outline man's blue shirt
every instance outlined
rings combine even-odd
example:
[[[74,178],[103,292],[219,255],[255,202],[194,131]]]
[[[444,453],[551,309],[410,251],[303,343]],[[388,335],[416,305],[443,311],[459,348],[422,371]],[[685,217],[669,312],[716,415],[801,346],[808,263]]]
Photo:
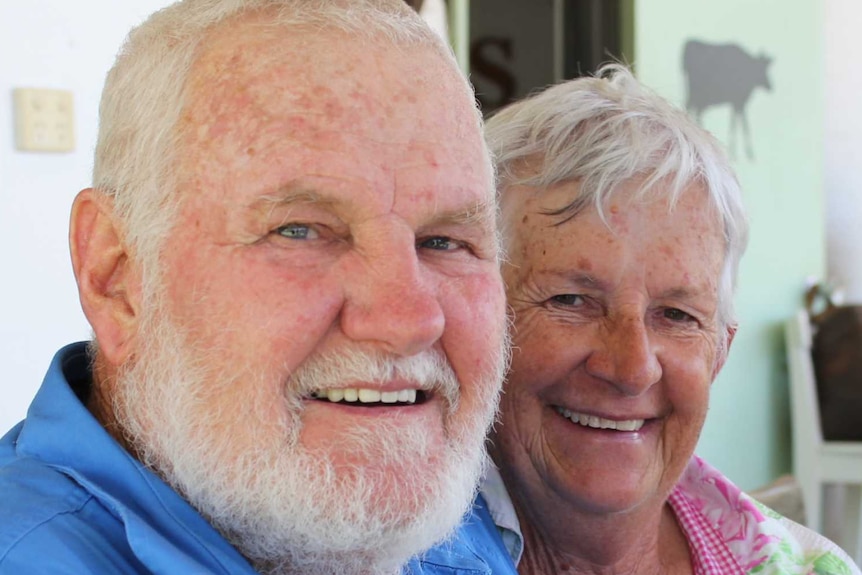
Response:
[[[69,345],[56,354],[42,385],[28,411],[27,417],[0,439],[0,574],[156,573],[161,574],[255,574],[248,562],[195,510],[179,494],[125,451],[91,415],[85,406],[90,386],[89,360],[83,343]],[[458,574],[515,574],[514,569],[482,499],[478,499],[472,513],[451,540],[412,560],[404,572],[417,575]]]

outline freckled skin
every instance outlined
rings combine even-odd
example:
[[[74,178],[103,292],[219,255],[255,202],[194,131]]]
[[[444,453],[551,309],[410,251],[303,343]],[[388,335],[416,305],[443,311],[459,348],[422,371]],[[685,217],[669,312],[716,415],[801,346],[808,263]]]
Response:
[[[578,183],[568,182],[547,190],[515,186],[503,192],[502,216],[511,231],[507,246],[512,258],[502,269],[509,303],[514,314],[514,356],[501,404],[501,423],[495,428],[493,452],[521,517],[539,541],[602,564],[658,558],[650,554],[657,532],[666,533],[663,515],[666,498],[693,452],[707,412],[710,386],[723,360],[717,353],[717,342],[730,334],[718,332],[716,317],[718,306],[717,289],[724,251],[721,228],[702,188],[689,188],[671,213],[665,200],[640,205],[616,199],[606,212],[610,228],[591,207],[563,225],[543,214],[568,203],[576,196]],[[640,433],[592,432],[558,415],[554,406],[614,420],[648,419]]]
[[[446,354],[461,383],[461,404],[453,420],[469,419],[495,394],[496,382],[480,379],[504,336],[505,301],[494,248],[493,211],[480,224],[439,226],[435,220],[442,211],[467,211],[490,197],[493,185],[471,99],[453,68],[430,50],[402,50],[319,30],[309,34],[266,28],[251,18],[210,33],[192,70],[181,125],[179,193],[183,198],[177,226],[164,246],[164,265],[170,280],[166,300],[175,320],[194,343],[213,352],[209,368],[215,385],[228,373],[238,377],[205,407],[208,413],[222,413],[222,418],[202,418],[214,427],[236,419],[244,402],[270,406],[275,421],[282,406],[283,386],[290,373],[312,355],[348,348],[408,356],[433,348]],[[351,416],[335,417],[315,405],[304,412],[301,440],[306,447],[327,449],[336,461],[372,467],[381,464],[358,453],[340,453],[338,438],[362,421]],[[292,186],[307,188],[326,199],[322,202],[256,209],[256,202]],[[441,413],[424,410],[430,446],[429,463],[442,445],[449,425]],[[460,238],[471,248],[435,251],[419,247],[426,235]],[[290,221],[310,227],[314,235],[305,241],[279,236],[277,229]],[[269,384],[252,388],[243,374],[269,375]],[[242,429],[215,430],[211,433],[242,434]]]

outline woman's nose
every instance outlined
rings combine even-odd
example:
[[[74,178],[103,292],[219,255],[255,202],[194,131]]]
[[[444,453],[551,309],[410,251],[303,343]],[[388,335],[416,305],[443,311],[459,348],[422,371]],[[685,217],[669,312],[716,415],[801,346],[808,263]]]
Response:
[[[594,349],[586,361],[586,369],[592,376],[605,380],[619,389],[621,393],[630,396],[636,396],[643,393],[660,380],[662,371],[650,338],[650,334],[642,317],[619,317],[607,319],[605,326],[598,331]]]

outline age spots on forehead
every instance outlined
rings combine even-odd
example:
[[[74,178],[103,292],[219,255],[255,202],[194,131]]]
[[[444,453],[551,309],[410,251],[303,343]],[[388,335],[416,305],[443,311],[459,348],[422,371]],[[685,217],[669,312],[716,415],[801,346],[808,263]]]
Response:
[[[345,110],[345,106],[338,99],[332,98],[327,98],[323,103],[323,113],[326,117],[331,118],[339,117],[343,114]]]
[[[580,257],[577,262],[578,270],[585,272],[591,271],[593,268],[593,264],[588,258],[584,257]]]
[[[615,216],[610,216],[609,221],[609,230],[610,228],[612,238],[615,236],[628,236],[631,232],[631,222],[623,215],[617,215]]]
[[[281,94],[292,100],[292,108],[299,110],[313,110],[322,104],[327,105],[335,99],[336,94],[327,83],[316,82],[307,86],[306,88],[299,84],[297,84],[298,89],[294,90],[292,94]]]
[[[373,95],[366,90],[356,86],[353,86],[345,93],[346,97],[344,101],[349,109],[354,113],[358,113],[366,115],[370,115],[374,114],[378,115],[381,108],[381,102]],[[338,94],[333,94],[334,98]],[[387,106],[384,110],[388,110]]]
[[[657,251],[664,259],[671,262],[678,267],[683,265],[684,263],[680,256],[680,252],[682,247],[682,242],[678,237],[670,241],[662,241],[658,246]]]
[[[428,166],[437,169],[440,165],[436,155],[433,150],[427,150],[427,149],[423,151],[423,159]]]

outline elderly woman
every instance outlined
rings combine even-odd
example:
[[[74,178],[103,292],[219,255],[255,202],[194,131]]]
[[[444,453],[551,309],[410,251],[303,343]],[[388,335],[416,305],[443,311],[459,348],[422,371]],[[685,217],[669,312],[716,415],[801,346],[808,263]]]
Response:
[[[738,265],[746,244],[747,226],[737,181],[717,142],[685,115],[643,87],[622,67],[610,66],[595,77],[563,83],[503,110],[487,123],[487,136],[498,163],[502,224],[509,259],[503,270],[514,318],[514,356],[490,452],[496,464],[481,489],[495,523],[521,574],[848,574],[860,572],[836,545],[759,505],[693,453],[707,412],[710,386],[724,363],[736,329],[732,300]]]

